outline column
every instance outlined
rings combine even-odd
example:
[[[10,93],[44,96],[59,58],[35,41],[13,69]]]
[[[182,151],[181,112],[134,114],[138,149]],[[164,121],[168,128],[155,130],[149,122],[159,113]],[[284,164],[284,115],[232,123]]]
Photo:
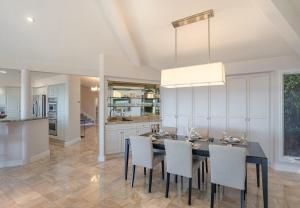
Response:
[[[25,119],[33,117],[32,116],[32,94],[31,81],[30,72],[28,69],[24,69],[22,70],[21,71],[21,107],[20,105],[21,113],[21,119]]]
[[[105,55],[101,54],[99,56],[99,84],[100,88],[99,93],[99,152],[98,161],[101,162],[105,161],[105,87],[104,68],[104,56]]]

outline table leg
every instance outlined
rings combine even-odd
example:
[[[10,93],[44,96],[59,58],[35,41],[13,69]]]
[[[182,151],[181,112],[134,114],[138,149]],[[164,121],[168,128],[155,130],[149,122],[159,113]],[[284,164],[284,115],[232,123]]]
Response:
[[[260,164],[256,164],[256,168],[257,182],[257,187],[260,187]]]
[[[268,208],[268,159],[262,159],[261,163],[262,167],[262,178],[263,192],[263,196],[264,208]]]
[[[124,163],[125,167],[125,180],[127,180],[128,172],[128,166],[129,152],[129,139],[125,139],[125,156],[124,154],[125,158],[125,165]]]

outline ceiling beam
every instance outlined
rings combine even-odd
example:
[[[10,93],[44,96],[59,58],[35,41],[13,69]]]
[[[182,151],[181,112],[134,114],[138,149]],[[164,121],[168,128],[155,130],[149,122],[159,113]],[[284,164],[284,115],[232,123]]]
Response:
[[[293,50],[300,56],[300,26],[299,22],[300,18],[300,15],[296,13],[296,11],[290,3],[289,1],[283,0],[252,0],[261,10],[263,13],[276,28],[280,34]]]
[[[126,55],[127,57],[134,66],[140,66],[141,64],[140,58],[136,48],[125,21],[121,11],[115,0],[96,0],[99,2],[100,6],[100,10],[104,18],[108,24],[112,31],[116,37],[123,51]]]

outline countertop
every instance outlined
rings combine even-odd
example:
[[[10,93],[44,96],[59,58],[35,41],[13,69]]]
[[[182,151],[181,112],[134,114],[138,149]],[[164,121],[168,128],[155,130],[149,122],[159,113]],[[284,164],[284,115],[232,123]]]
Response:
[[[8,123],[23,122],[37,120],[48,119],[48,117],[42,117],[40,118],[35,118],[21,119],[11,119],[13,120],[9,119],[0,119],[0,123]]]
[[[106,125],[123,124],[137,123],[150,122],[159,122],[160,120],[159,116],[141,116],[139,117],[127,117],[127,119],[131,120],[129,121],[124,121],[120,118],[116,118],[112,120],[108,120],[106,123]]]

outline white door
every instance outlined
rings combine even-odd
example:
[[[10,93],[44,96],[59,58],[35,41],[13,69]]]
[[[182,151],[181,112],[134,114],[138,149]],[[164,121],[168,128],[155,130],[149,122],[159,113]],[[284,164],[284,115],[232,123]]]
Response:
[[[20,117],[20,88],[13,87],[9,87],[7,88],[6,89],[6,99],[7,117],[9,119],[19,119]]]
[[[271,156],[270,155],[271,148],[270,147],[271,143],[269,131],[269,105],[270,107],[269,100],[270,93],[269,84],[269,75],[260,75],[249,78],[248,86],[249,98],[249,110],[248,123],[249,121],[248,128],[248,137],[249,141],[254,141],[259,142],[267,156]]]
[[[232,78],[227,78],[227,95],[228,105],[227,107],[228,111],[227,113],[228,117],[228,121],[227,119],[228,124],[227,133],[232,136],[242,136],[247,130],[246,126],[247,118],[247,82],[246,78],[240,77],[230,77]]]
[[[197,128],[202,136],[204,137],[208,136],[209,122],[209,88],[207,87],[194,87],[193,90],[193,113],[192,124],[193,128]]]
[[[211,86],[210,89],[210,135],[208,136],[215,138],[221,138],[223,134],[224,131],[226,131],[226,85],[221,85],[223,86]]]
[[[193,95],[193,89],[189,87],[185,87],[187,88],[178,88],[177,91],[177,133],[180,135],[187,135],[188,128],[191,127],[192,123],[192,115]]]
[[[176,89],[174,88],[162,88],[162,94],[163,92],[162,101],[161,99],[163,109],[162,110],[162,126],[165,127],[176,127],[176,111],[177,101],[176,97],[177,97]]]

